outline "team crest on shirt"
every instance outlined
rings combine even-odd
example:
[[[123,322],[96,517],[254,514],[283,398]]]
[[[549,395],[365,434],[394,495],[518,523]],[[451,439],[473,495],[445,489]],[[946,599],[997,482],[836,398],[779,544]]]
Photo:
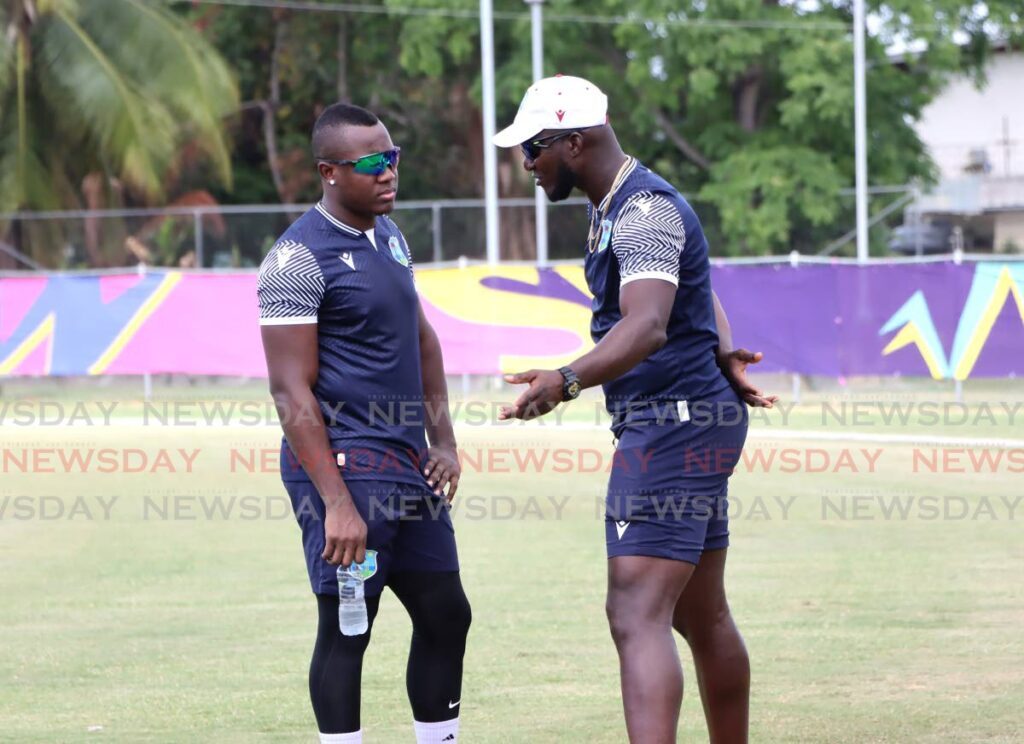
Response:
[[[373,550],[366,550],[364,561],[358,564],[354,563],[350,565],[349,569],[350,573],[358,573],[364,582],[377,573],[378,568],[377,555],[377,551]]]
[[[601,222],[600,231],[600,235],[597,248],[597,252],[603,252],[609,245],[612,233],[612,228],[613,224],[611,220],[605,220]]]
[[[408,258],[400,243],[399,239],[395,236],[391,236],[388,243],[390,251],[394,259],[404,266],[408,266],[409,264]]]

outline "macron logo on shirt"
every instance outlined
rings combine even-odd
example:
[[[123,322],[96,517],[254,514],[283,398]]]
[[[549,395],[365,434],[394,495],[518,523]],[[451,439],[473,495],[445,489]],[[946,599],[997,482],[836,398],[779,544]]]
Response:
[[[350,252],[343,252],[339,257],[340,260],[347,265],[350,269],[355,270],[354,258]]]
[[[281,244],[278,249],[278,266],[282,271],[290,258],[293,252],[293,247],[283,244]]]
[[[283,270],[293,256],[299,255],[298,250],[305,248],[302,244],[293,240],[282,240],[277,243],[275,247],[278,269]]]

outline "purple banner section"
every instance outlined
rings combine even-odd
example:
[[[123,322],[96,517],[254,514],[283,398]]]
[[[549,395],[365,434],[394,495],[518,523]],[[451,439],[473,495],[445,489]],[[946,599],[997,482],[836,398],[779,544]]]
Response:
[[[735,344],[766,353],[758,370],[844,377],[862,375],[930,376],[941,380],[1024,375],[1024,262],[989,261],[977,263],[875,264],[864,267],[845,264],[713,265],[712,282],[731,320]],[[20,275],[0,278],[0,376],[171,373],[252,376],[266,375],[258,329],[254,274],[154,271],[141,275]],[[567,364],[589,349],[590,296],[580,267],[473,266],[460,269],[418,269],[416,276],[424,311],[441,338],[447,372],[454,374],[489,374]]]
[[[763,351],[766,357],[759,369],[838,377],[860,375],[929,375],[937,379],[1024,375],[1024,263],[984,262],[958,265],[952,263],[849,265],[807,265],[715,266],[712,282],[731,320],[736,344]]]

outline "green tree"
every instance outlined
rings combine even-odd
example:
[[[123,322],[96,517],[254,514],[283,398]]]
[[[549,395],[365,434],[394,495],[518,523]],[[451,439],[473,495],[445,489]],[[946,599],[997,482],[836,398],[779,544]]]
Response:
[[[97,189],[125,193],[138,203],[165,199],[168,183],[179,181],[181,172],[197,163],[209,163],[208,177],[226,185],[231,183],[230,152],[223,118],[237,110],[237,91],[230,71],[213,47],[191,26],[162,3],[143,0],[11,0],[0,8],[0,210],[62,208],[95,204]]]
[[[401,20],[384,14],[201,5],[191,12],[207,36],[238,74],[242,111],[233,158],[236,186],[232,193],[217,194],[236,202],[307,202],[319,195],[319,184],[308,146],[313,123],[325,107],[339,100],[360,104],[378,113],[388,124],[394,140],[402,145],[404,161],[417,164],[402,171],[403,198],[474,195],[480,160],[479,107],[472,101],[469,89],[475,79],[474,69],[452,81],[442,74],[426,75],[401,63],[407,55]],[[460,23],[464,28],[476,29],[476,21],[470,17]],[[386,10],[383,0],[361,4]],[[447,68],[459,72],[461,65],[452,63]],[[470,119],[475,116],[478,124],[474,132]],[[459,48],[448,49],[463,58]],[[471,53],[476,36],[469,39]]]
[[[429,138],[430,118],[437,110],[437,95],[443,95],[444,81],[421,80],[404,74],[398,63],[398,26],[394,20],[383,14],[202,5],[182,9],[224,57],[237,75],[241,104],[234,130],[235,147],[232,153],[233,190],[212,189],[219,200],[237,203],[308,203],[319,197],[320,185],[309,147],[312,126],[325,107],[339,100],[355,102],[376,111],[387,122],[395,141],[403,147],[403,161],[417,166],[402,168],[402,197],[436,196],[461,184],[455,179],[447,185],[435,170],[450,149],[448,136]],[[227,221],[227,238],[207,246],[207,252],[239,255],[243,264],[258,264],[262,254],[297,214],[256,215]],[[415,215],[419,229],[429,229],[429,215]]]
[[[590,77],[610,94],[612,120],[625,147],[675,183],[696,203],[717,253],[758,254],[799,249],[811,253],[836,234],[835,225],[852,221],[839,191],[853,184],[853,115],[852,12],[849,0],[818,3],[781,2],[777,0],[691,0],[549,0],[545,5],[546,69]],[[867,44],[868,82],[869,169],[874,184],[899,184],[933,177],[933,166],[912,125],[951,74],[967,71],[979,76],[993,38],[1020,35],[1020,0],[971,4],[953,0],[898,0],[868,3],[875,30]],[[408,73],[452,79],[468,77],[478,92],[477,26],[462,19],[405,17],[400,62]],[[509,120],[529,79],[529,27],[526,21],[499,20],[495,23],[499,121]],[[891,59],[887,51],[895,42],[914,42],[921,50],[903,59]],[[431,0],[387,0],[397,6],[436,6]],[[497,10],[523,10],[520,2],[505,2]],[[520,178],[514,185],[526,195],[529,181]],[[476,2],[461,0],[455,6],[470,10]]]
[[[620,49],[629,51],[624,74],[644,103],[630,115],[633,127],[665,139],[685,161],[665,166],[717,212],[730,251],[756,254],[795,248],[814,251],[825,235],[819,227],[835,224],[843,208],[838,192],[853,183],[852,13],[849,1],[806,6],[769,0],[719,0],[706,11],[683,11],[675,16],[696,20],[694,26],[623,24],[616,31]],[[974,6],[948,0],[902,0],[868,5],[879,30],[867,39],[869,173],[874,184],[898,184],[933,178],[933,166],[913,125],[952,72],[980,71],[991,33],[1014,29],[1020,4],[1000,1]],[[666,1],[628,2],[632,14],[672,19]],[[891,59],[886,50],[896,41],[914,41],[921,50],[906,59]],[[701,18],[713,13],[715,18],[763,26],[701,27]],[[627,3],[616,0],[607,4],[624,10]]]
[[[626,149],[674,182],[695,203],[716,254],[759,254],[792,250],[814,252],[853,225],[852,199],[839,193],[854,184],[851,1],[737,0],[549,0],[544,5],[546,71],[588,76],[610,94],[612,120]],[[483,195],[478,0],[368,0],[363,8],[393,9],[394,14],[200,5],[191,12],[238,74],[244,107],[233,158],[237,188],[218,197],[248,202],[313,200],[319,189],[308,151],[309,130],[321,109],[335,100],[351,100],[380,113],[403,148],[402,198],[470,197]],[[981,73],[992,39],[1020,31],[1019,0],[992,0],[985,5],[952,0],[868,1],[873,26],[868,45],[869,166],[872,184],[899,184],[932,177],[932,165],[912,125],[952,73]],[[531,77],[529,19],[523,0],[494,0],[498,124],[509,122]],[[533,242],[528,209],[502,218],[502,243],[509,256],[528,257]],[[502,196],[529,196],[534,189],[515,150],[500,152],[499,177]],[[924,49],[899,60],[889,57],[892,44],[915,42]]]

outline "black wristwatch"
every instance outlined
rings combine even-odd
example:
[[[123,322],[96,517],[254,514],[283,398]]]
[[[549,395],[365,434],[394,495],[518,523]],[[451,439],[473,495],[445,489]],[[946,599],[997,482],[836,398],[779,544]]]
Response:
[[[563,401],[573,400],[579,397],[582,387],[576,374],[570,367],[566,366],[559,369],[559,373],[563,376],[562,397]]]

